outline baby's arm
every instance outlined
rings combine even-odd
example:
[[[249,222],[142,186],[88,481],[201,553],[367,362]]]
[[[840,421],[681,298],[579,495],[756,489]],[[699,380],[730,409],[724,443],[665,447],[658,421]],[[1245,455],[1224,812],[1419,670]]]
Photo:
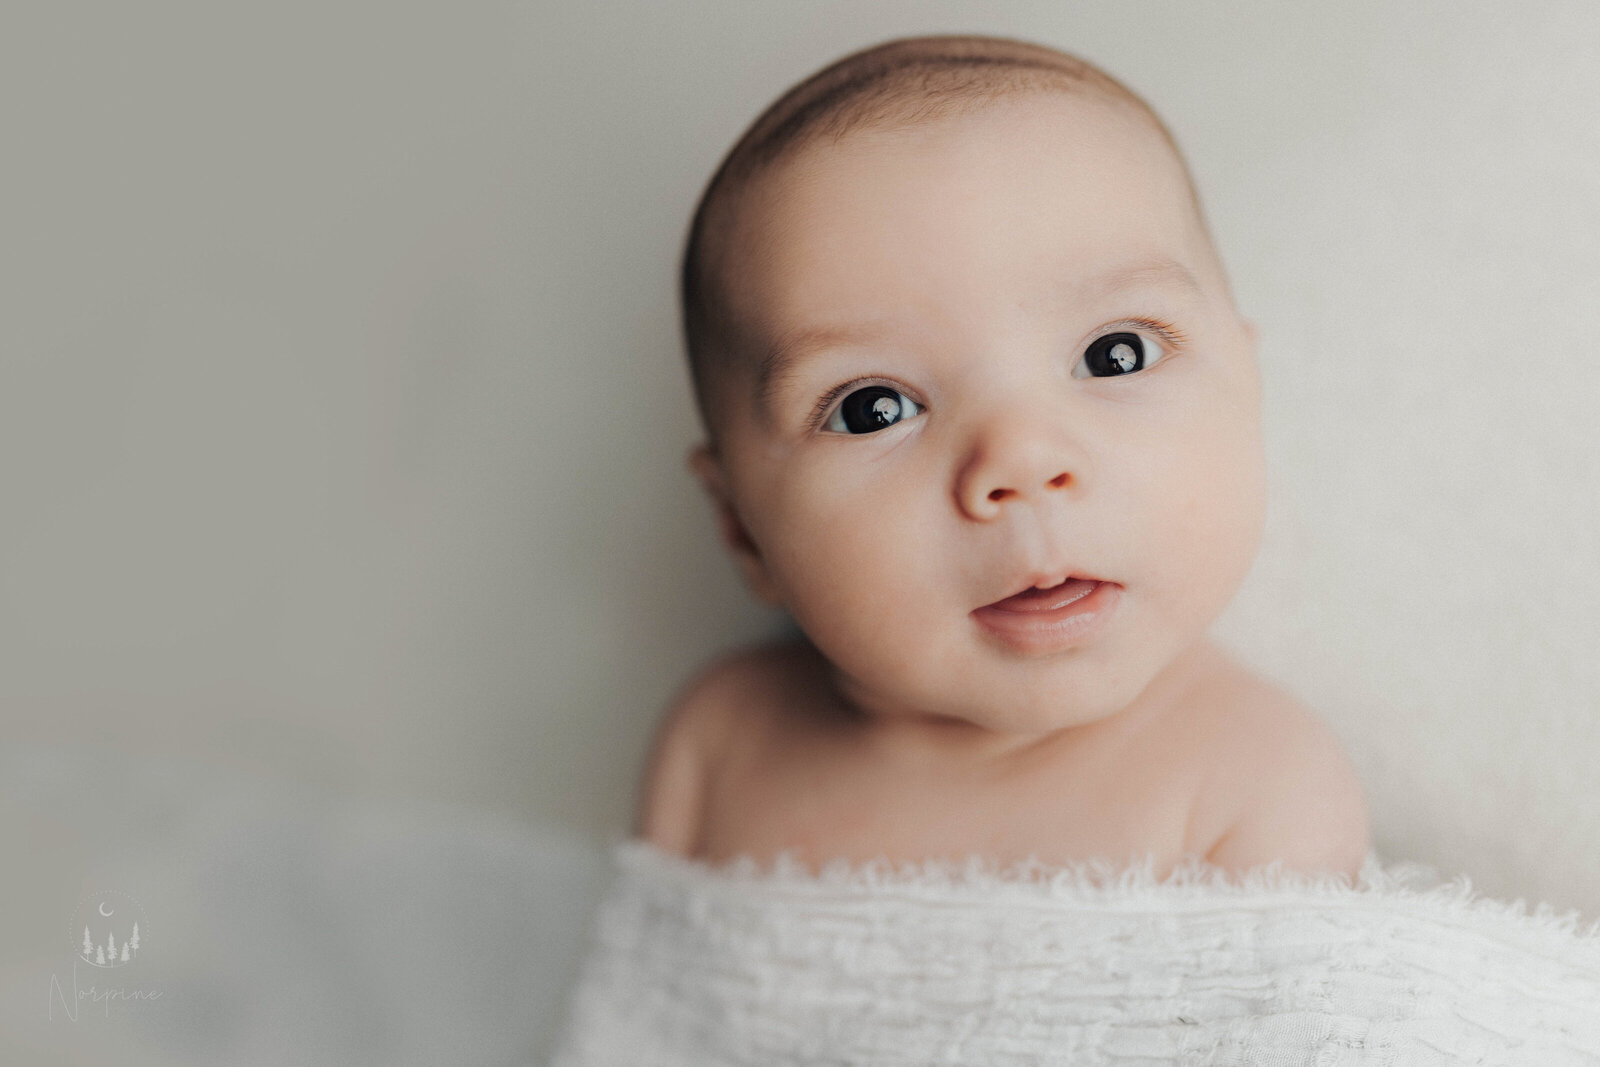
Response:
[[[1252,764],[1241,769],[1248,779],[1238,815],[1206,856],[1206,860],[1238,872],[1282,858],[1285,869],[1316,873],[1345,872],[1355,881],[1370,846],[1370,825],[1363,790],[1353,767],[1333,732],[1316,715],[1296,709],[1294,713],[1272,715]]]

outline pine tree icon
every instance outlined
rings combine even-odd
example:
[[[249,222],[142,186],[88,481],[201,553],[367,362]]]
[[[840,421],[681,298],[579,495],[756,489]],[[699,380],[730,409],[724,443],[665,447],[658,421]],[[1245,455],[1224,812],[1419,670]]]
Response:
[[[105,964],[104,949],[100,946],[96,946],[96,964],[102,966]]]
[[[89,957],[94,951],[94,946],[91,940],[89,930],[85,925],[82,953],[85,958]]]
[[[132,931],[130,939],[132,952],[136,955],[139,948],[139,934],[138,923],[135,921]],[[129,944],[125,942],[124,949],[129,948]]]
[[[114,933],[108,932],[107,951],[107,955],[114,964],[117,960],[117,948],[114,937]]]

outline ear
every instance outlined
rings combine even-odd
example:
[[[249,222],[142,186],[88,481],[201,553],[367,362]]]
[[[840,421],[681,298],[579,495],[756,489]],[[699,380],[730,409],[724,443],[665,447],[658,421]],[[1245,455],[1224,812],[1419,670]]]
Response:
[[[1253,352],[1258,346],[1259,340],[1259,331],[1255,322],[1240,316],[1240,322],[1248,339],[1250,346]]]
[[[692,447],[687,458],[688,467],[710,498],[716,511],[721,538],[739,566],[747,585],[758,599],[772,606],[782,606],[782,599],[760,553],[733,504],[725,471],[717,454],[705,442]]]

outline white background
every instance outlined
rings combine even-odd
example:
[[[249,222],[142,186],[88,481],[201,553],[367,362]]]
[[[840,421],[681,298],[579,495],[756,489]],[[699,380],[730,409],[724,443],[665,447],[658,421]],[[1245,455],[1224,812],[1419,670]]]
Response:
[[[0,21],[0,719],[9,768],[118,766],[204,806],[219,774],[378,805],[442,804],[592,842],[625,834],[653,722],[675,686],[709,655],[782,626],[744,593],[683,459],[696,434],[674,303],[675,270],[690,212],[710,172],[747,123],[785,87],[845,52],[900,34],[973,31],[1023,36],[1085,55],[1128,83],[1163,115],[1187,153],[1242,308],[1260,324],[1272,505],[1259,563],[1216,632],[1245,658],[1304,697],[1338,731],[1367,785],[1380,853],[1468,873],[1483,891],[1600,912],[1600,533],[1600,179],[1600,7],[1591,4],[1018,2],[8,5]],[[0,931],[13,945],[44,946],[85,885],[114,878],[98,813],[132,809],[133,779],[95,772],[42,809],[15,783],[0,845],[25,860]],[[128,823],[118,845],[137,853],[140,825]]]

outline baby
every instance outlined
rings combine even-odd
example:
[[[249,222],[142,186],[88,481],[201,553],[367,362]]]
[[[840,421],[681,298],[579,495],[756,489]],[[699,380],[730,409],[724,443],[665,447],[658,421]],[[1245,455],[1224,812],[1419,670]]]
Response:
[[[958,859],[1145,862],[1162,878],[1189,854],[1236,872],[1281,859],[1286,869],[1356,875],[1370,845],[1359,779],[1329,728],[1286,692],[1251,673],[1206,634],[1249,570],[1263,529],[1265,481],[1255,327],[1238,313],[1185,164],[1165,127],[1141,99],[1087,62],[1036,44],[973,35],[899,39],[846,56],[786,92],[743,134],[710,182],[694,216],[682,267],[683,316],[696,399],[706,436],[688,461],[717,508],[722,536],[756,596],[791,613],[806,640],[734,651],[703,668],[681,689],[657,730],[633,833],[665,851],[717,865],[744,853],[764,864],[785,850],[814,870],[827,861]]]

